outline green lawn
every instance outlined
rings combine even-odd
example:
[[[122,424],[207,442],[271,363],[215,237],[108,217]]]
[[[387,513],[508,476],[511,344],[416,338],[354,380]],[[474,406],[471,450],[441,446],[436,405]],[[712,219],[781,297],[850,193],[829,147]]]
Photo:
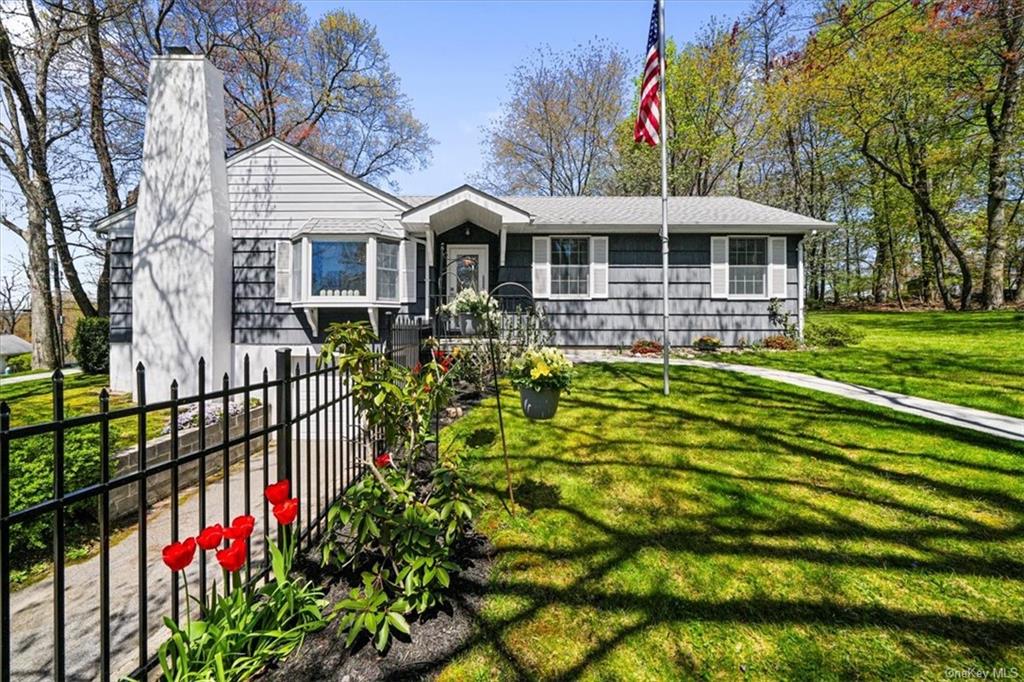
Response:
[[[15,511],[51,498],[53,487],[53,436],[48,434],[18,438],[10,444],[10,506]],[[49,570],[51,517],[45,516],[33,522],[12,526],[11,541],[13,570],[12,585],[21,585],[42,577]],[[95,483],[100,480],[100,430],[97,424],[69,429],[65,434],[65,486],[69,491]],[[15,427],[53,420],[52,380],[44,379],[0,386],[0,400],[6,401],[11,410],[11,425]],[[109,384],[109,376],[77,374],[64,378],[64,414],[68,417],[99,413],[99,392]],[[96,526],[94,512],[95,502],[82,503],[69,513],[67,545],[69,559],[84,558],[95,550]],[[110,421],[111,455],[137,443],[137,417],[124,417]],[[158,436],[169,419],[166,411],[147,414],[146,432],[150,438]],[[111,394],[110,409],[114,410],[132,405],[130,394]]]
[[[467,450],[470,476],[486,504],[478,526],[496,545],[497,558],[476,636],[441,673],[441,680],[733,678],[742,675],[757,679],[943,678],[948,668],[1024,665],[1024,447],[878,408],[741,375],[679,367],[673,369],[674,395],[661,397],[660,366],[598,365],[581,368],[576,387],[550,423],[527,423],[511,390],[505,393],[506,425],[519,502],[525,509],[512,519],[497,500],[505,481],[493,399],[443,431],[442,446]]]
[[[719,354],[717,359],[770,366],[977,408],[1024,418],[1024,312],[960,312],[873,312],[869,313],[813,312],[807,315],[808,322],[844,322],[862,330],[866,336],[860,344],[846,348],[783,352],[764,351],[729,355]]]
[[[49,378],[36,381],[28,381],[0,387],[0,400],[6,401],[11,409],[11,423],[13,427],[53,420],[52,382]],[[64,411],[66,417],[99,413],[99,391],[109,386],[109,377],[104,375],[77,374],[64,378]],[[136,421],[134,417],[117,419],[112,422],[113,448],[127,447],[136,442]],[[147,415],[147,434],[151,437],[159,435],[168,419],[168,414],[155,412]],[[130,393],[111,393],[110,410],[128,407],[132,404]]]

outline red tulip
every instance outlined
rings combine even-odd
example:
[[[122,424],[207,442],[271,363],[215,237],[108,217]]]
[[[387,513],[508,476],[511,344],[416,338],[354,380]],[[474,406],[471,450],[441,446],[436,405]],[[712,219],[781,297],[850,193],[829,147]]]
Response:
[[[220,550],[216,553],[216,557],[222,568],[229,572],[233,572],[237,571],[244,566],[246,559],[246,543],[242,540],[236,540],[230,544],[228,548]]]
[[[289,480],[285,479],[268,486],[265,490],[265,495],[268,501],[273,505],[277,505],[283,503],[289,498],[290,490],[290,485]]]
[[[201,549],[205,551],[216,549],[221,543],[224,536],[224,528],[219,524],[214,524],[202,530],[196,538],[196,542]]]
[[[413,375],[418,375],[421,373],[422,369],[422,363],[419,362],[418,361],[412,370]]]
[[[295,519],[297,515],[299,507],[299,502],[298,498],[291,498],[273,506],[273,513],[278,522],[283,525],[290,525]]]
[[[374,463],[377,468],[383,468],[391,465],[393,460],[391,455],[389,452],[385,452],[375,457]]]
[[[425,385],[423,390],[424,390],[425,393],[430,393],[431,391],[431,386],[429,385]]]
[[[228,540],[245,540],[249,538],[253,531],[255,521],[255,517],[251,515],[242,515],[235,518],[232,522],[231,527],[224,529],[224,538]]]
[[[162,553],[164,563],[174,572],[182,570],[188,566],[192,561],[194,557],[196,548],[196,542],[194,538],[189,537],[183,541],[171,543],[163,548]]]

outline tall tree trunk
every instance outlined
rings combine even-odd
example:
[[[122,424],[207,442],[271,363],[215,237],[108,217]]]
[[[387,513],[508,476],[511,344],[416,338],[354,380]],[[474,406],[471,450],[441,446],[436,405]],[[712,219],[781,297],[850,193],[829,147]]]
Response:
[[[49,142],[48,109],[49,68],[57,46],[51,37],[51,44],[35,62],[32,83],[36,92],[30,93],[22,75],[22,69],[18,62],[6,27],[0,22],[0,71],[4,84],[9,88],[17,102],[27,141],[28,153],[27,158],[46,218],[50,226],[56,251],[72,294],[83,314],[87,316],[96,316],[96,310],[85,291],[75,265],[66,237],[66,233],[49,170],[47,154]],[[17,117],[14,112],[6,112],[16,121]]]
[[[893,231],[891,223],[887,223],[887,227],[889,251],[891,262],[894,291],[901,311],[906,309],[901,291],[899,275],[899,270],[897,262]]]
[[[49,256],[43,212],[38,206],[30,202],[27,211],[28,215],[26,235],[28,258],[28,273],[31,295],[31,325],[33,349],[32,354],[32,368],[56,368],[56,349],[54,331],[54,311],[49,272]]]
[[[107,76],[106,64],[100,34],[101,19],[96,7],[95,0],[86,0],[86,33],[89,51],[90,68],[89,79],[90,138],[98,163],[106,201],[106,209],[108,213],[115,213],[122,208],[117,178],[113,165],[105,124],[104,84]],[[97,281],[97,311],[100,316],[108,317],[110,305],[110,246],[109,241],[104,248],[100,275]]]
[[[944,307],[948,310],[955,309],[945,281],[945,268],[941,246],[936,241],[929,216],[921,211],[920,218],[923,224],[922,229],[928,241],[928,251],[931,258],[934,280]]]
[[[931,241],[928,231],[928,226],[919,208],[915,205],[916,222],[918,229],[918,237],[921,267],[920,288],[920,300],[926,305],[931,305],[934,301],[934,294],[932,287],[935,277],[935,270],[932,255]]]
[[[997,86],[993,95],[984,105],[986,127],[991,141],[987,159],[988,177],[986,215],[987,219],[986,244],[982,291],[983,304],[986,309],[993,309],[1003,305],[1006,270],[1006,218],[1007,158],[1011,150],[1011,136],[1016,119],[1021,86],[1022,51],[1024,47],[1024,4],[1017,0],[999,0],[996,7],[1001,43],[997,52],[1001,65]]]

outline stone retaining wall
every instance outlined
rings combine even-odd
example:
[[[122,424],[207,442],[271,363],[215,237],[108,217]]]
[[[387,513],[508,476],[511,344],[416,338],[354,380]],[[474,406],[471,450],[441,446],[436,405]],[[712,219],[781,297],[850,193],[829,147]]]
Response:
[[[219,420],[206,428],[206,482],[220,477],[223,460],[223,450],[209,450],[223,442],[223,422]],[[124,485],[111,492],[110,499],[110,514],[112,520],[121,520],[138,512],[138,485]],[[147,506],[171,497],[171,470],[147,477]],[[149,441],[146,448],[146,463],[149,468],[171,459],[171,436],[168,434]],[[118,475],[138,470],[138,448],[131,448],[115,455],[112,464],[114,474]],[[192,428],[178,432],[178,457],[182,458],[199,451],[199,428]],[[179,466],[179,490],[197,484],[200,458]],[[229,441],[244,436],[244,415],[229,416]],[[263,406],[256,406],[251,409],[249,419],[251,433],[263,428]],[[262,456],[264,438],[260,435],[250,438],[250,457]],[[230,447],[229,462],[233,464],[242,460],[245,453],[244,442]]]

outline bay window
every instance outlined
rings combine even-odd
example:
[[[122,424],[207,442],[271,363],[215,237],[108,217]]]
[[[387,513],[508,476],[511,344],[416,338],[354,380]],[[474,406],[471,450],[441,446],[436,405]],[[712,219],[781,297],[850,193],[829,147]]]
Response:
[[[351,297],[362,297],[367,295],[367,241],[312,240],[311,245],[311,273],[310,292],[312,296]]]

